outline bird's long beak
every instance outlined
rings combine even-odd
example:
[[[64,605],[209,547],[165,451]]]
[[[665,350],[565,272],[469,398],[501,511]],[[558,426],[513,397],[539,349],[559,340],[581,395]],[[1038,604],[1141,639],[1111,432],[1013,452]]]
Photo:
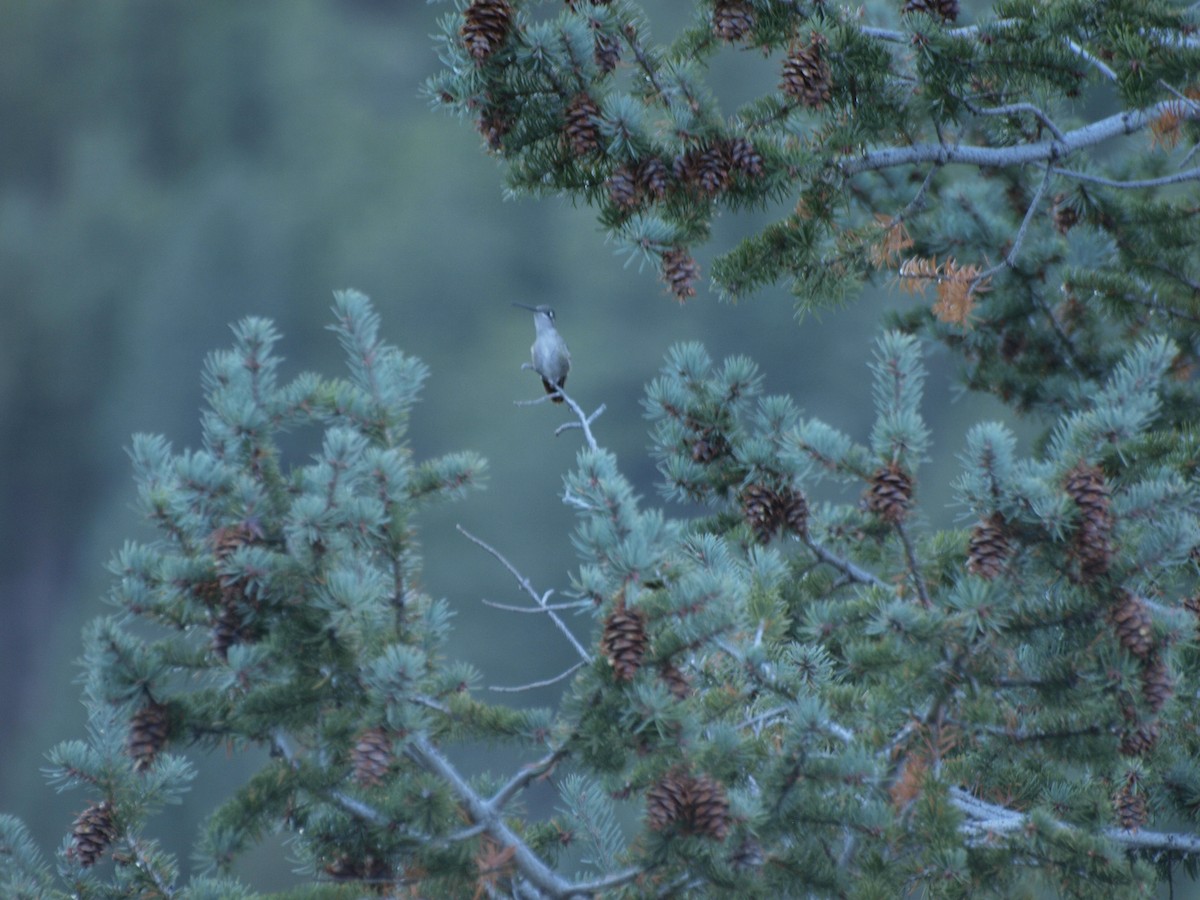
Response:
[[[535,312],[537,311],[536,307],[517,302],[512,302],[512,306],[522,308]]]

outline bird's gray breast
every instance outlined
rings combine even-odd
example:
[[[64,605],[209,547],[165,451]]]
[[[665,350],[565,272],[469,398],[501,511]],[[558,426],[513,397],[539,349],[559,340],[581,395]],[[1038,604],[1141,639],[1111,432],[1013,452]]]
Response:
[[[535,369],[542,377],[555,384],[560,383],[566,376],[570,367],[570,355],[565,342],[559,335],[542,335],[534,343],[531,348],[532,361]]]

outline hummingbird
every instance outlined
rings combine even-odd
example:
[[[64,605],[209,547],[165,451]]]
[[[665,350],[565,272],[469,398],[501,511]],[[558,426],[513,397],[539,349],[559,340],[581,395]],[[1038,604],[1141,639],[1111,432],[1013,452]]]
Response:
[[[548,394],[554,394],[564,386],[570,367],[570,354],[566,343],[555,327],[555,312],[549,305],[532,306],[514,302],[513,306],[533,311],[537,337],[531,347],[532,364],[524,364],[523,368],[531,368],[539,375]],[[552,396],[552,401],[558,403],[564,402],[562,396]]]

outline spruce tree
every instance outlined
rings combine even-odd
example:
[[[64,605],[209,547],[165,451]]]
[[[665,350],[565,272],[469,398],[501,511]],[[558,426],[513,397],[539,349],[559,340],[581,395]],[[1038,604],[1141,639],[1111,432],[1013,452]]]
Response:
[[[254,897],[227,872],[232,861],[269,832],[284,832],[311,882],[295,896],[483,897],[1141,896],[1196,870],[1200,854],[1200,739],[1192,700],[1200,688],[1195,349],[1200,300],[1195,153],[1199,65],[1195,4],[1012,0],[985,11],[954,2],[874,2],[860,11],[807,0],[703,0],[690,27],[661,43],[633,0],[470,0],[446,14],[431,99],[471,116],[515,192],[564,194],[593,206],[619,245],[654,262],[670,294],[683,301],[704,292],[694,255],[721,210],[786,210],[711,266],[716,291],[735,298],[784,279],[802,311],[853,298],[867,282],[888,281],[927,300],[887,324],[863,366],[872,378],[875,422],[864,443],[773,394],[749,357],[714,360],[699,343],[675,344],[644,396],[664,508],[639,498],[603,442],[602,421],[563,393],[582,445],[562,497],[578,513],[571,601],[551,604],[496,548],[469,536],[508,569],[576,654],[555,709],[522,709],[482,700],[473,668],[446,657],[447,608],[421,592],[414,513],[425,503],[461,497],[486,474],[474,454],[417,461],[406,443],[407,414],[426,374],[422,364],[380,340],[378,317],[362,294],[338,293],[333,328],[347,354],[349,377],[276,380],[275,329],[260,318],[236,326],[234,348],[208,359],[202,447],[178,452],[154,436],[135,437],[131,451],[143,511],[160,536],[116,553],[110,614],[88,628],[83,655],[89,735],[51,751],[51,780],[82,794],[53,866],[13,817],[0,817],[0,886],[7,896]],[[922,508],[921,470],[934,446],[921,412],[930,339],[959,353],[967,386],[990,392],[1043,426],[1043,438],[1023,456],[1008,424],[982,421],[968,433],[953,488],[966,527],[935,530]],[[188,751],[214,746],[268,748],[271,758],[213,814],[197,843],[200,874],[186,876],[153,837],[162,805],[178,801],[192,774]],[[708,61],[740,47],[776,71],[775,90],[728,116],[705,83]],[[480,741],[511,743],[526,762],[505,776],[468,774],[455,763],[457,746]],[[280,434],[303,427],[323,434],[315,461],[294,465],[280,449]],[[522,809],[523,791],[548,780],[560,799],[546,815]],[[823,501],[825,481],[849,487],[851,500]]]

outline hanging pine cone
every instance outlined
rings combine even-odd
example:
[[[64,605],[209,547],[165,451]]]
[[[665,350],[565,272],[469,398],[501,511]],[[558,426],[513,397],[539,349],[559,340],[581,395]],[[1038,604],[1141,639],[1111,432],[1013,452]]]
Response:
[[[920,12],[939,17],[945,21],[952,22],[956,20],[959,10],[958,0],[906,0],[901,12]]]
[[[392,739],[385,727],[374,727],[361,732],[351,753],[354,782],[364,786],[378,786],[382,783],[394,759]]]
[[[729,446],[724,436],[710,429],[692,442],[690,449],[692,459],[696,462],[704,464],[709,463],[728,452]]]
[[[1080,216],[1078,209],[1067,200],[1067,195],[1060,193],[1054,197],[1052,207],[1052,219],[1054,227],[1060,234],[1065,235],[1078,223]]]
[[[476,60],[481,62],[489,57],[504,44],[511,29],[514,11],[508,0],[474,0],[464,13],[464,22],[460,31],[469,54]]]
[[[1064,485],[1065,490],[1079,508],[1079,519],[1072,543],[1072,553],[1078,564],[1077,580],[1083,583],[1090,583],[1108,573],[1113,553],[1111,534],[1113,525],[1110,492],[1106,478],[1098,467],[1081,463],[1068,473]]]
[[[783,79],[780,86],[784,93],[810,108],[819,109],[831,98],[831,71],[823,55],[824,38],[814,31],[808,44],[793,43],[783,66]]]
[[[578,157],[586,157],[599,150],[600,135],[597,123],[600,117],[600,111],[594,100],[586,93],[580,93],[574,97],[565,110],[565,121],[564,132],[572,152]]]
[[[672,695],[680,700],[686,699],[691,694],[691,683],[684,673],[668,660],[659,666],[659,678],[665,684]]]
[[[889,523],[898,524],[906,517],[913,494],[912,478],[894,462],[876,471],[873,476],[865,497],[867,508]]]
[[[107,799],[98,803],[94,803],[78,815],[72,826],[72,842],[67,854],[77,860],[82,867],[90,867],[101,858],[116,838],[116,830],[113,820],[111,805]]]
[[[788,487],[778,493],[777,513],[782,521],[783,527],[802,537],[807,536],[807,531],[809,510],[806,496],[803,491]]]
[[[615,36],[609,35],[596,28],[594,39],[594,59],[601,74],[607,74],[614,71],[620,59],[621,46],[619,41]]]
[[[504,111],[496,107],[489,106],[482,111],[477,122],[477,129],[484,138],[489,149],[493,151],[500,151],[503,147],[503,140],[511,128],[511,122]]]
[[[623,210],[633,209],[638,204],[638,186],[633,171],[627,166],[622,166],[613,171],[606,182],[610,200],[614,205]]]
[[[670,176],[667,168],[661,159],[654,157],[648,157],[640,163],[636,171],[636,175],[639,185],[645,193],[653,197],[657,200],[661,200],[665,197]]]
[[[695,295],[694,283],[699,274],[699,267],[685,248],[675,247],[662,253],[662,266],[661,279],[666,282],[669,289],[681,303]]]
[[[654,830],[663,830],[684,817],[689,799],[691,776],[678,770],[671,770],[661,780],[649,789],[646,796],[646,810],[648,826]]]
[[[1160,655],[1156,653],[1143,661],[1140,674],[1142,687],[1142,695],[1148,707],[1155,713],[1159,712],[1174,692],[1174,680],[1169,669],[1162,659]]]
[[[1140,777],[1136,771],[1130,770],[1126,774],[1114,796],[1113,805],[1121,828],[1130,831],[1136,831],[1148,821],[1147,805],[1145,797],[1140,788]]]
[[[758,483],[747,486],[742,493],[743,514],[757,541],[765,545],[769,542],[782,521],[780,498],[775,491],[763,484]]]
[[[644,617],[640,611],[620,605],[610,614],[605,623],[602,636],[602,649],[619,681],[629,681],[634,678],[643,661],[647,640],[645,630]]]
[[[726,42],[735,42],[741,40],[754,26],[754,17],[753,10],[745,0],[717,0],[712,17],[712,24],[713,30],[717,37]]]
[[[747,871],[760,868],[764,865],[766,858],[762,844],[752,837],[746,837],[728,858],[729,865],[736,871]]]
[[[723,842],[727,836],[729,827],[729,805],[725,790],[722,784],[705,773],[692,780],[689,786],[687,807],[688,813],[685,830],[691,833]]]
[[[1125,591],[1121,591],[1115,604],[1110,611],[1110,619],[1119,642],[1128,652],[1143,660],[1149,656],[1154,646],[1152,621],[1144,602],[1137,596]]]
[[[166,706],[150,701],[146,705],[137,710],[132,717],[130,723],[127,751],[132,759],[135,771],[142,772],[149,768],[166,743],[169,730],[169,724]]]
[[[719,146],[713,146],[702,151],[696,161],[694,177],[694,182],[705,195],[714,196],[723,191],[728,185],[730,177],[729,166],[724,150]]]
[[[1161,730],[1157,720],[1151,720],[1135,723],[1121,732],[1119,751],[1123,756],[1140,757],[1150,752],[1156,745],[1161,735]]]
[[[208,537],[213,549],[213,555],[219,563],[224,561],[234,552],[241,547],[254,544],[262,540],[264,534],[256,518],[250,518],[234,525],[218,527]]]
[[[221,609],[211,631],[211,647],[214,652],[223,659],[227,659],[229,648],[234,645],[245,642],[249,635],[249,631],[246,627],[241,613],[235,602],[227,602]]]
[[[194,583],[191,588],[193,596],[207,607],[214,607],[220,602],[223,591],[220,582],[217,578],[208,578]]]
[[[388,864],[382,859],[369,853],[357,858],[346,853],[340,853],[323,866],[323,871],[335,881],[357,881],[368,882],[381,892],[389,888],[394,875]]]
[[[760,177],[764,171],[763,160],[751,141],[743,137],[738,137],[731,141],[729,145],[728,154],[733,168],[755,178]]]
[[[987,580],[992,580],[1001,574],[1008,559],[1011,555],[1011,545],[1006,535],[1006,522],[1001,514],[995,513],[988,518],[978,523],[972,531],[968,547],[968,571]]]

